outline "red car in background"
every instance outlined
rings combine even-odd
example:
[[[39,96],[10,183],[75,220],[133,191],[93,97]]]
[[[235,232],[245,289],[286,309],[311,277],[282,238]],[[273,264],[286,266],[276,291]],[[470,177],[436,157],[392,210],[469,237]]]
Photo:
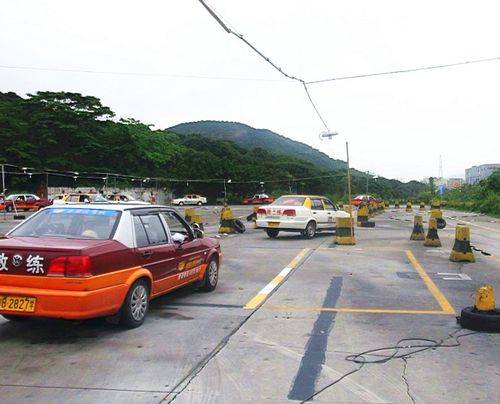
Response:
[[[17,211],[15,210],[21,211],[38,210],[44,207],[48,206],[52,204],[52,202],[46,199],[41,198],[36,195],[32,194],[14,194],[7,196],[4,200],[0,200],[0,210],[5,210],[8,212]]]
[[[357,207],[357,206],[361,205],[361,203],[368,203],[373,201],[374,202],[378,201],[378,199],[370,195],[359,195],[357,196],[351,200],[351,204]]]
[[[253,197],[249,198],[244,198],[242,202],[244,204],[270,204],[274,202],[274,198],[271,197],[266,194],[255,194]]]

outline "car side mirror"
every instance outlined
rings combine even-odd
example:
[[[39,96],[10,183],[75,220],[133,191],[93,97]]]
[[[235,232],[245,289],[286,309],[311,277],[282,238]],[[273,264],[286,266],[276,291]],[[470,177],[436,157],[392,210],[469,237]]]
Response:
[[[192,226],[193,231],[196,238],[203,238],[204,236],[204,231],[203,231],[198,223],[193,223]]]

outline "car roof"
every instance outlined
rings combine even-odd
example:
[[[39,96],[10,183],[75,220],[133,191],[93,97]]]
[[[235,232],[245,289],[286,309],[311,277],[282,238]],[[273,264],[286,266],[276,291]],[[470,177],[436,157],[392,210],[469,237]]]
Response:
[[[74,204],[70,203],[58,205],[52,205],[44,209],[64,209],[68,208],[75,209],[97,209],[121,211],[129,210],[134,209],[146,209],[163,208],[175,209],[169,206],[161,205],[149,205],[129,203],[125,204],[126,203],[101,202],[103,203],[96,203]]]
[[[325,196],[315,195],[283,195],[280,197],[300,197],[317,198],[322,198],[329,199]]]

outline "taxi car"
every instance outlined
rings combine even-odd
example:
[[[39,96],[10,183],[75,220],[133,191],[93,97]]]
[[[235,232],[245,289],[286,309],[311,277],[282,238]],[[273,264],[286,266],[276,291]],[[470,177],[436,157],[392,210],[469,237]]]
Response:
[[[84,203],[89,204],[87,203],[102,202],[108,202],[108,200],[102,195],[98,193],[84,193],[76,192],[78,193],[73,193],[58,195],[54,199],[52,204],[58,205],[72,203],[70,204],[80,203]]]
[[[196,205],[200,206],[207,203],[207,199],[205,197],[195,194],[189,194],[181,198],[177,198],[172,200],[172,204],[175,205],[181,206],[186,205]]]
[[[85,319],[97,317],[111,317],[126,327],[133,328],[142,325],[147,314],[150,300],[187,284],[196,283],[202,291],[211,291],[215,289],[218,281],[221,250],[218,240],[203,237],[203,233],[198,228],[190,226],[173,208],[157,205],[108,204],[58,205],[42,209],[17,226],[0,239],[0,314],[10,320],[21,320],[31,316],[70,319]]]
[[[106,198],[108,201],[124,203],[132,203],[144,205],[149,205],[149,203],[147,202],[142,201],[134,199],[133,197],[127,194],[121,193],[112,193],[114,194],[107,195]]]
[[[48,206],[52,203],[49,200],[41,198],[34,194],[13,194],[6,197],[5,200],[0,200],[0,210],[4,210],[10,212],[17,210],[22,210],[26,211],[31,210],[37,210],[44,207]]]
[[[318,231],[327,230],[335,230],[336,217],[349,217],[349,213],[339,209],[334,203],[327,198],[322,196],[302,195],[286,195],[278,198],[270,205],[265,207],[261,207],[256,211],[257,217],[256,222],[257,228],[264,229],[270,238],[276,238],[281,231],[290,232],[300,232],[305,238],[313,238]]]

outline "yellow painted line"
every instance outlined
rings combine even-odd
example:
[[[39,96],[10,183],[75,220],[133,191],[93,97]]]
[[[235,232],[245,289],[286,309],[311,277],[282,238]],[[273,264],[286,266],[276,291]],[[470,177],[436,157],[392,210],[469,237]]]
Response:
[[[276,276],[255,296],[243,307],[246,309],[254,309],[261,305],[268,297],[283,281],[286,277],[300,262],[303,258],[310,250],[309,248],[305,248]]]
[[[446,298],[436,285],[428,275],[424,269],[410,250],[406,250],[406,254],[409,260],[424,282],[429,290],[437,301],[443,311],[447,314],[457,314],[453,308]]]
[[[450,315],[455,314],[454,310],[453,313],[439,310],[424,310],[402,309],[367,308],[347,308],[325,307],[303,306],[274,305],[266,305],[266,309],[274,310],[293,311],[324,311],[329,312],[352,313],[388,314],[416,314],[423,315],[421,314],[434,315]]]

